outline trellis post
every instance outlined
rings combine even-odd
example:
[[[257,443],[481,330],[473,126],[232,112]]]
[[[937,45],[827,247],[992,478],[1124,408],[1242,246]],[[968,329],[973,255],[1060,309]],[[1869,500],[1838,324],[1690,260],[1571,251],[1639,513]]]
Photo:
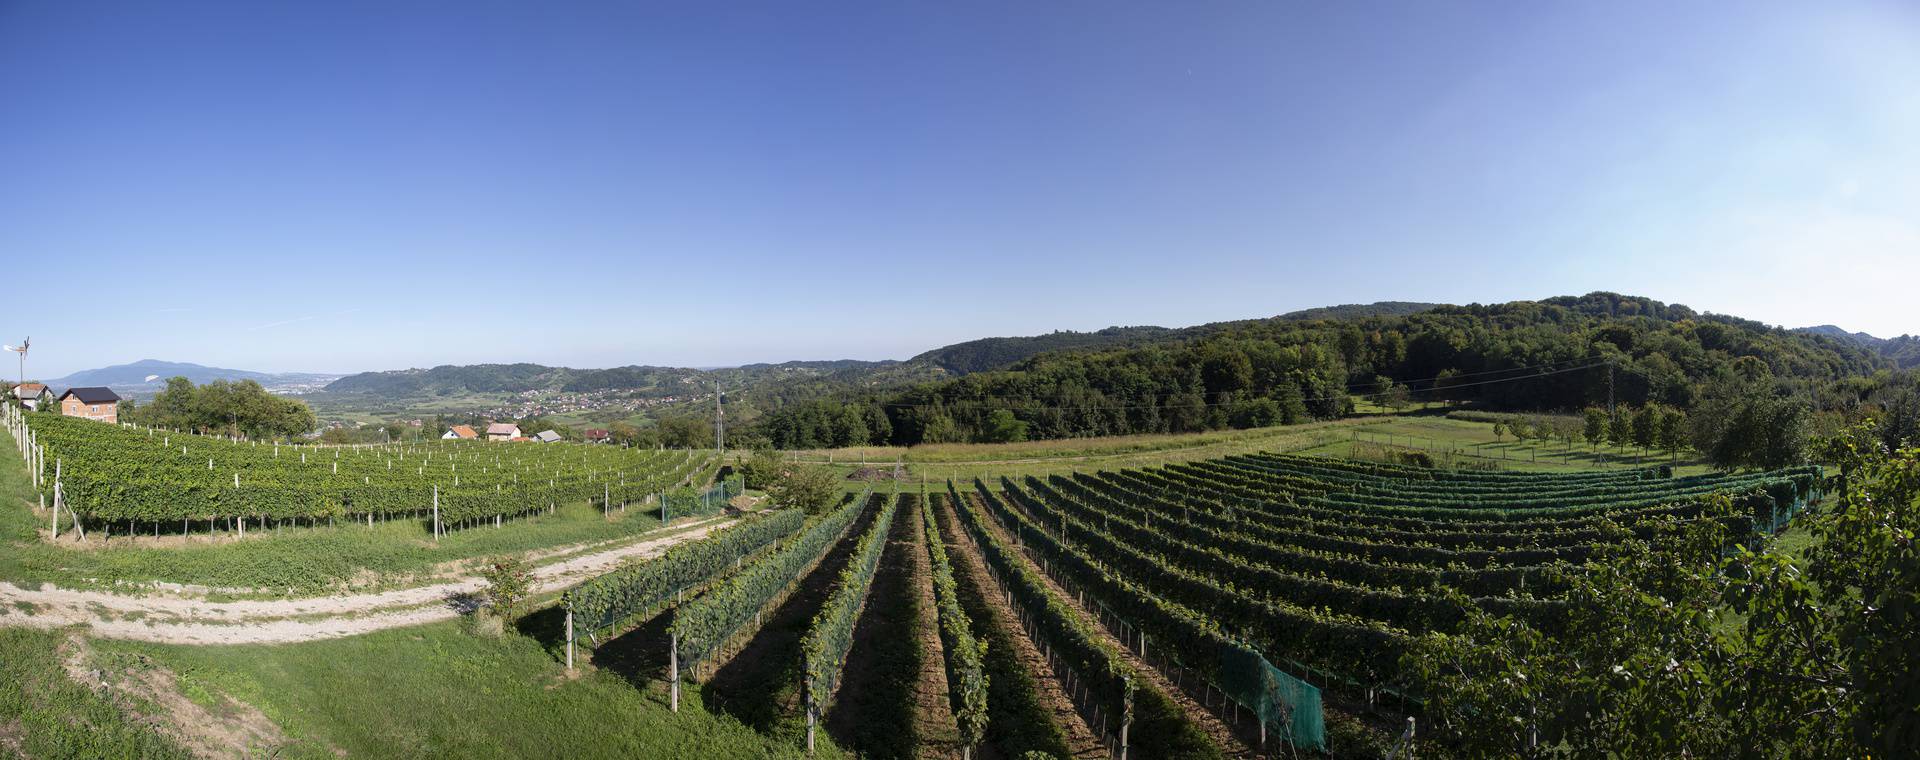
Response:
[[[810,689],[807,698],[807,750],[810,756],[815,752],[815,727],[817,720],[817,714],[813,694]]]
[[[441,524],[439,510],[439,502],[437,485],[433,485],[433,492],[432,501],[434,532],[434,538],[437,543],[441,533]]]
[[[680,673],[677,640],[677,633],[670,633],[670,700],[671,710],[677,714],[680,698]]]
[[[574,671],[574,652],[575,640],[573,611],[569,608],[566,613],[566,667],[569,672]]]

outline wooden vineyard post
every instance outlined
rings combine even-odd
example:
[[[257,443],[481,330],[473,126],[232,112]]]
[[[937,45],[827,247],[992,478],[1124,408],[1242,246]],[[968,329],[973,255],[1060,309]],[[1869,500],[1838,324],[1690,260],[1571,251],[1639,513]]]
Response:
[[[817,716],[813,693],[809,690],[807,697],[806,713],[807,721],[807,733],[806,742],[808,755],[812,755],[815,750],[815,727],[817,720]]]
[[[603,515],[610,521],[610,486],[603,483]]]
[[[566,667],[569,672],[574,671],[574,649],[575,639],[573,613],[570,608],[566,613],[565,625],[566,647]]]
[[[439,502],[437,484],[433,488],[432,506],[433,512],[433,526],[434,538],[437,543],[441,532],[441,525],[439,511]]]
[[[677,633],[670,633],[670,700],[671,710],[677,714],[680,698],[680,671],[678,659]]]

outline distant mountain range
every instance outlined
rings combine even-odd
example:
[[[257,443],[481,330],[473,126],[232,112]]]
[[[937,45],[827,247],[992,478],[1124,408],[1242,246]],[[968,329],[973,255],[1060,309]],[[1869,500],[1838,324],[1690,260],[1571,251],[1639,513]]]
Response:
[[[1062,351],[1124,349],[1197,338],[1259,319],[1176,328],[1152,326],[1117,326],[1091,332],[1059,331],[1037,336],[983,338],[936,348],[903,361],[802,361],[713,369],[678,368],[636,365],[603,369],[581,369],[525,363],[461,365],[361,373],[342,377],[323,388],[328,395],[370,394],[393,398],[512,393],[539,391],[584,392],[620,390],[646,397],[664,397],[703,393],[718,382],[731,393],[744,387],[777,397],[799,394],[796,389],[813,382],[828,381],[867,387],[904,385],[1004,368],[1041,354]],[[1371,316],[1402,316],[1435,308],[1437,303],[1382,302],[1374,304],[1326,307],[1282,314],[1278,320],[1349,319]]]
[[[1434,303],[1387,301],[1297,310],[1266,319],[1240,320],[1177,328],[1154,326],[1116,326],[1089,332],[1057,331],[1041,335],[981,338],[936,348],[902,361],[827,360],[698,369],[637,365],[601,369],[558,367],[530,363],[454,365],[340,375],[317,373],[267,373],[150,359],[80,372],[46,382],[56,388],[103,385],[128,395],[152,395],[171,377],[183,376],[198,384],[219,380],[254,380],[276,393],[317,394],[316,398],[380,398],[399,403],[465,395],[500,396],[531,392],[591,392],[615,389],[628,396],[664,398],[707,394],[717,384],[728,389],[729,395],[772,404],[816,395],[821,388],[867,388],[898,387],[1013,367],[1041,355],[1063,352],[1120,351],[1193,340],[1266,322],[1363,319],[1373,317],[1402,317],[1445,307]],[[1902,368],[1920,367],[1920,335],[1882,338],[1828,324],[1791,330],[1861,347]],[[1565,296],[1543,302],[1571,306],[1580,300]],[[1590,304],[1585,308],[1607,310],[1607,304]]]
[[[1852,343],[1868,349],[1903,369],[1920,367],[1920,335],[1904,335],[1893,338],[1881,338],[1862,332],[1850,332],[1831,324],[1811,327],[1795,328],[1793,332],[1825,336]]]
[[[61,390],[72,387],[104,386],[127,395],[144,395],[158,392],[170,377],[182,376],[198,384],[222,380],[235,381],[254,380],[273,392],[288,393],[317,389],[338,378],[338,374],[306,373],[267,373],[207,366],[190,363],[145,359],[131,363],[76,372],[64,377],[45,381],[48,385]]]

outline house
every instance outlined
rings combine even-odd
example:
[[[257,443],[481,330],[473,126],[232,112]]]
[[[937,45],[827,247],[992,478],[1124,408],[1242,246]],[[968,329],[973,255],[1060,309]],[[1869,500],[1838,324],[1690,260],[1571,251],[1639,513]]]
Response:
[[[492,423],[487,426],[485,433],[488,441],[509,441],[523,436],[520,429],[512,423]]]
[[[112,423],[117,423],[117,410],[121,397],[106,387],[78,387],[68,389],[59,399],[62,414],[66,416],[79,417]]]
[[[585,430],[584,435],[585,440],[590,443],[605,443],[611,440],[609,430],[593,428]]]
[[[534,436],[533,440],[544,443],[554,443],[562,441],[562,437],[556,432],[552,430],[547,430],[539,433]]]
[[[463,425],[455,425],[448,429],[442,437],[443,440],[474,440],[478,439],[479,435],[471,426]]]
[[[22,405],[29,409],[38,410],[54,402],[54,397],[49,387],[41,383],[23,383],[16,386],[13,390],[14,397],[19,400]]]

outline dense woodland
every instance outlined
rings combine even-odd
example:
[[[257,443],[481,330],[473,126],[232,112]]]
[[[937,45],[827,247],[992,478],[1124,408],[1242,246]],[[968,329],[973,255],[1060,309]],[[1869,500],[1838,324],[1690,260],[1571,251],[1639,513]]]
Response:
[[[1197,336],[1130,348],[1042,353],[1001,369],[900,388],[865,388],[816,383],[811,401],[776,405],[760,419],[757,432],[777,448],[982,441],[1179,432],[1285,423],[1340,416],[1363,400],[1396,405],[1448,399],[1502,411],[1575,411],[1610,401],[1633,407],[1651,404],[1687,411],[1714,405],[1722,414],[1776,417],[1806,423],[1817,412],[1848,415],[1879,406],[1916,381],[1885,356],[1846,338],[1790,331],[1637,297],[1597,294],[1493,305],[1440,306],[1408,315],[1329,320],[1274,319],[1214,325]]]

